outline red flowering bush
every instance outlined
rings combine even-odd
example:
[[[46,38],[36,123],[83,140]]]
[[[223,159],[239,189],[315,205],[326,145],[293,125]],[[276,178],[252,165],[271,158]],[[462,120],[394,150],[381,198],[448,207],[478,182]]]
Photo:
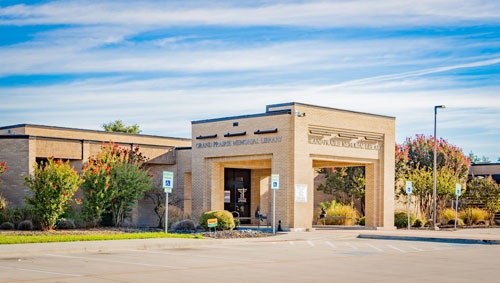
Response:
[[[110,142],[102,146],[101,151],[96,157],[90,157],[88,162],[83,168],[83,173],[84,182],[82,185],[82,191],[85,197],[83,204],[83,211],[86,219],[90,225],[97,226],[101,220],[102,216],[105,212],[111,212],[113,217],[113,225],[120,226],[123,222],[124,218],[127,217],[134,202],[143,197],[145,192],[151,189],[151,179],[145,166],[147,159],[140,152],[138,147],[133,147],[129,149],[121,147],[114,143]]]
[[[32,207],[40,223],[42,230],[49,230],[54,228],[59,217],[63,214],[74,194],[77,190],[82,181],[77,172],[70,166],[69,161],[64,162],[50,158],[44,166],[35,163],[34,168],[34,175],[25,178],[25,184],[31,189],[32,196],[26,198],[27,203]]]

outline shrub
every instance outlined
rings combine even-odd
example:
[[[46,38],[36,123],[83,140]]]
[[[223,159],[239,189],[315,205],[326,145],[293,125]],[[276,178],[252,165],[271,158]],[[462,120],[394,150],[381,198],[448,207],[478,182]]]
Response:
[[[0,229],[7,230],[13,230],[15,229],[15,225],[11,222],[5,222],[0,225]]]
[[[71,220],[74,224],[76,229],[77,228],[86,228],[91,226],[86,223],[86,222],[82,213],[82,208],[78,202],[76,202],[66,209],[64,213],[61,216],[59,222],[62,220]],[[56,228],[61,229],[58,224]],[[73,228],[66,228],[69,229],[75,229]]]
[[[448,209],[444,209],[441,214],[442,224],[448,224],[452,219],[454,222],[456,214],[456,213],[454,209],[446,208]]]
[[[217,224],[217,229],[220,230],[231,230],[235,228],[235,223],[234,218],[231,212],[223,210],[219,210],[217,211],[209,211],[202,214],[199,220],[200,226],[204,229],[208,229],[207,222],[207,220],[213,218],[217,218],[218,226]]]
[[[120,226],[125,224],[125,219],[130,216],[131,211],[136,201],[142,199],[146,191],[151,189],[152,178],[145,166],[147,159],[139,151],[139,147],[134,147],[129,149],[123,148],[114,143],[110,142],[109,144],[104,144],[101,148],[101,152],[94,157],[90,157],[87,164],[82,168],[82,174],[84,181],[82,185],[82,191],[84,196],[83,211],[86,219],[90,225],[97,226],[103,216],[107,212],[111,212],[111,219],[114,226]]]
[[[398,228],[403,228],[408,227],[408,214],[405,212],[396,212],[395,214],[394,221],[394,225]],[[414,220],[413,216],[410,215],[410,226],[414,221]]]
[[[426,222],[425,220],[418,218],[416,219],[415,220],[413,224],[413,227],[419,227],[417,228],[423,227],[424,227],[424,226]],[[411,221],[411,218],[410,219]]]
[[[22,220],[18,225],[17,229],[20,230],[30,231],[34,229],[34,226],[32,221],[30,220]]]
[[[365,226],[365,216],[364,216],[360,218],[359,217],[358,224],[361,226]]]
[[[79,175],[71,166],[68,161],[64,162],[50,158],[44,166],[41,166],[36,163],[34,165],[34,175],[25,178],[25,184],[29,187],[32,192],[32,196],[26,198],[27,203],[32,206],[36,214],[39,219],[42,230],[49,230],[55,227],[57,220],[63,213],[67,206],[68,201],[71,199],[82,181]]]
[[[60,230],[64,230],[75,229],[76,227],[76,226],[73,220],[69,219],[62,219],[58,221],[56,228]]]
[[[484,222],[484,221],[488,219],[488,212],[482,209],[478,208],[474,208],[473,207],[471,216],[472,224],[477,224],[482,221]]]
[[[190,219],[184,219],[186,220],[182,220],[175,223],[171,226],[171,230],[178,231],[192,231],[196,230],[196,224]]]
[[[359,213],[352,207],[348,205],[343,205],[334,201],[330,202],[321,203],[322,207],[326,208],[327,214],[325,221],[325,225],[343,225],[352,224],[351,219],[355,220],[359,218]],[[327,216],[334,216],[345,217],[344,219],[338,218],[340,219],[330,218]],[[316,218],[321,212],[321,209],[318,209]]]
[[[471,207],[465,209],[459,213],[459,217],[463,220],[465,224],[470,225],[474,225],[481,221],[484,221],[488,219],[488,212],[482,209],[478,208],[471,208]]]
[[[26,220],[32,220],[32,221],[36,227],[38,227],[36,219],[35,214],[32,208],[27,206],[19,206],[21,207],[16,207],[5,209],[2,214],[4,219],[3,223],[4,222],[10,222],[17,226],[21,221]]]

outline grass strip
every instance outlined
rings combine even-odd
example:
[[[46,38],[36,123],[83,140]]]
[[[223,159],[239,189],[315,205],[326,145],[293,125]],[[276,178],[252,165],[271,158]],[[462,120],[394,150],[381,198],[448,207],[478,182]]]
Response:
[[[202,235],[178,234],[172,234],[161,232],[144,232],[142,233],[134,233],[112,234],[91,234],[47,235],[0,235],[0,244],[16,244],[39,243],[62,242],[89,241],[118,240],[133,239],[169,238],[178,238],[197,239],[201,239]]]

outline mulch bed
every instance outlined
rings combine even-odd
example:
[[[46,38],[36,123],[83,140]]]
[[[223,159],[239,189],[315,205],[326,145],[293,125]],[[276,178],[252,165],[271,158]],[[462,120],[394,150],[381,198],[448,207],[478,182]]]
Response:
[[[113,228],[108,227],[104,228],[76,229],[41,231],[39,230],[26,231],[16,230],[0,230],[0,235],[80,235],[103,234],[122,234],[126,233],[149,232],[162,232],[162,229],[148,229],[126,228]],[[274,234],[251,230],[225,230],[227,231],[208,232],[204,231],[198,232],[187,232],[185,233],[199,234],[207,238],[223,239],[238,238],[245,238],[268,237]]]

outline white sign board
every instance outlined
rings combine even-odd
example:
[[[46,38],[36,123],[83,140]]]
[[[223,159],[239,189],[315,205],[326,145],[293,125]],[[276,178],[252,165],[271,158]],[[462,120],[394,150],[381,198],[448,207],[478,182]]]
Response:
[[[406,192],[407,194],[411,194],[412,192],[412,181],[406,181]]]
[[[279,188],[279,174],[272,174],[271,177],[271,189],[274,190],[280,189]]]
[[[307,184],[296,184],[295,187],[295,202],[300,203],[306,203],[307,201]]]
[[[174,174],[173,172],[167,171],[163,171],[163,177],[162,186],[166,193],[171,193],[173,188],[173,184],[174,180],[173,181]]]
[[[456,187],[456,195],[459,196],[461,195],[461,184],[458,184],[457,182]]]

